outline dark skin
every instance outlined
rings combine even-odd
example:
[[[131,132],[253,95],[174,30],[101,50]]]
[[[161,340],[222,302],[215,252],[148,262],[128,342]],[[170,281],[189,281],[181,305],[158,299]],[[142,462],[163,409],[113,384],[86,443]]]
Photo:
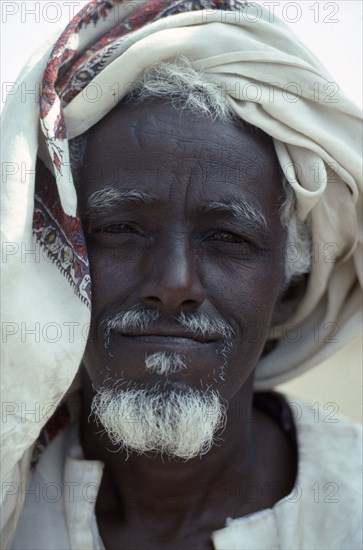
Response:
[[[120,105],[91,130],[78,186],[79,208],[86,232],[93,287],[92,319],[89,338],[84,358],[84,399],[81,440],[86,458],[104,461],[105,468],[96,508],[101,537],[107,549],[212,549],[211,532],[224,527],[226,517],[240,517],[271,506],[291,491],[296,475],[296,456],[281,428],[272,419],[252,407],[254,368],[263,350],[270,327],[289,318],[297,304],[299,295],[283,292],[285,233],[280,222],[278,209],[283,193],[278,161],[270,138],[186,112],[182,114],[163,101],[154,100],[140,105]],[[170,460],[157,454],[133,455],[125,462],[126,454],[114,447],[88,415],[95,388],[114,383],[120,375],[135,384],[153,384],[157,375],[145,372],[144,353],[165,350],[184,351],[188,364],[188,370],[168,377],[175,387],[213,387],[229,404],[226,428],[218,441],[206,455],[186,461]],[[235,338],[230,352],[224,381],[215,376],[220,360],[216,351],[219,342],[194,342],[184,347],[182,341],[168,339],[175,326],[174,316],[183,311],[204,313],[227,322],[233,327]],[[107,317],[138,304],[162,312],[158,342],[133,339],[132,343],[120,336],[110,354],[105,350],[101,323]],[[154,195],[152,204],[132,202],[101,209],[91,216],[86,215],[89,196],[107,187],[119,190],[131,189]],[[243,214],[237,221],[230,211],[201,213],[204,202],[226,200],[246,201],[265,217],[267,232],[255,226]]]

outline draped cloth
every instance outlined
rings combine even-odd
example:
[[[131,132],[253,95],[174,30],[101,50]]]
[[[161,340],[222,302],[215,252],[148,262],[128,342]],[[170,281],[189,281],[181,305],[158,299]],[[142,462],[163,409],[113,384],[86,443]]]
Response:
[[[219,83],[227,101],[238,116],[272,136],[280,164],[296,195],[299,217],[310,226],[313,242],[311,271],[306,292],[293,318],[274,331],[273,338],[279,341],[270,353],[261,358],[256,369],[256,389],[269,388],[311,368],[354,339],[361,329],[360,303],[362,276],[361,206],[362,201],[360,119],[359,109],[342,94],[338,86],[320,63],[283,22],[274,17],[263,7],[236,0],[165,0],[116,3],[104,0],[92,0],[79,12],[56,41],[50,41],[34,54],[21,73],[4,109],[2,137],[2,260],[3,280],[6,290],[2,299],[3,359],[2,394],[6,401],[3,437],[3,479],[21,480],[25,449],[30,449],[46,419],[53,413],[76,375],[85,347],[91,307],[91,282],[85,240],[77,210],[77,198],[69,163],[68,140],[81,134],[101,120],[131,89],[144,70],[157,62],[173,61],[183,55],[212,82]],[[29,90],[39,91],[36,98]]]

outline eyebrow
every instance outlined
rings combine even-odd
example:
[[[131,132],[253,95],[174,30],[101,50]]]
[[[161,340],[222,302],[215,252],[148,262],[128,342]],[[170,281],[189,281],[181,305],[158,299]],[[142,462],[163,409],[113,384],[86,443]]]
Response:
[[[106,187],[91,194],[88,199],[85,213],[87,217],[91,217],[103,210],[111,209],[124,204],[135,203],[149,205],[156,201],[157,197],[153,194],[133,189],[120,190],[107,186]],[[248,223],[261,232],[265,234],[268,232],[268,225],[265,216],[252,204],[247,201],[229,197],[216,201],[209,201],[200,206],[198,210],[201,214],[216,212],[226,213],[233,216],[239,222],[244,224]]]
[[[264,234],[268,234],[268,225],[265,217],[261,211],[257,209],[254,205],[244,200],[239,200],[235,198],[227,198],[217,201],[210,201],[205,203],[199,208],[199,212],[204,214],[205,213],[217,212],[226,213],[233,216],[235,218],[240,222],[246,224],[246,222]]]
[[[110,209],[128,203],[139,203],[149,205],[156,200],[156,196],[150,193],[146,193],[141,191],[129,189],[119,190],[108,186],[91,194],[87,201],[86,211],[85,213],[88,217],[98,213],[102,210]]]

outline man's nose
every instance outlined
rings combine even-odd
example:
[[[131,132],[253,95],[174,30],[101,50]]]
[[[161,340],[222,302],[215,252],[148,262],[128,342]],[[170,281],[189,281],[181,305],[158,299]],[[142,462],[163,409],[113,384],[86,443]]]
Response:
[[[177,314],[183,309],[193,310],[204,302],[204,290],[200,276],[199,262],[195,257],[190,243],[183,239],[176,239],[166,246],[159,246],[152,249],[149,257],[148,268],[145,272],[141,293],[142,302],[145,307],[152,307],[169,314]]]

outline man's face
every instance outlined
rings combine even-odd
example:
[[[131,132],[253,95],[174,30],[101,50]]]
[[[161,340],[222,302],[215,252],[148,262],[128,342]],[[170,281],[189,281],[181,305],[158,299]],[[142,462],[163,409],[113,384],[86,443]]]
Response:
[[[120,379],[134,387],[147,387],[159,382],[167,388],[214,388],[229,402],[251,375],[264,346],[283,281],[285,234],[280,222],[278,211],[283,193],[277,158],[269,138],[187,112],[181,113],[163,101],[155,100],[142,104],[120,106],[93,128],[88,141],[81,178],[78,188],[79,208],[86,233],[93,291],[91,327],[84,362],[95,388],[110,387]],[[169,366],[151,366],[157,354],[169,359]],[[128,325],[133,313],[146,309],[147,314],[144,321],[138,317],[136,323]],[[121,313],[121,322],[109,323]],[[209,321],[203,336],[203,320]],[[187,321],[180,323],[181,313]]]

